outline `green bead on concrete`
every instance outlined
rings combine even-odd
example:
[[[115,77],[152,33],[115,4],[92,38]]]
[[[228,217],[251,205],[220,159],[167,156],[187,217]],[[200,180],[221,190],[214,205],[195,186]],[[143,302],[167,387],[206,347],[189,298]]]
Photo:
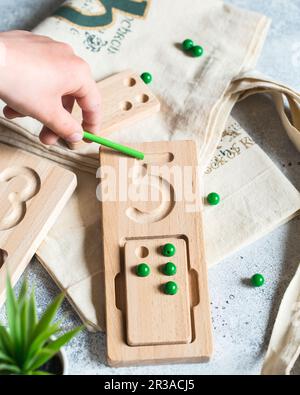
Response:
[[[178,287],[176,283],[172,281],[168,282],[164,285],[164,290],[165,294],[170,295],[175,295],[177,293],[178,289]]]
[[[174,264],[175,263],[169,262],[164,265],[163,270],[164,274],[168,276],[172,276],[176,274],[177,270],[176,265]]]
[[[150,273],[150,268],[146,263],[142,263],[138,265],[136,269],[136,272],[139,277],[147,277]]]
[[[192,54],[194,57],[198,57],[202,56],[204,51],[202,47],[198,45],[194,46],[191,49]]]
[[[213,205],[218,205],[220,201],[220,195],[215,192],[210,193],[207,197],[207,200],[208,204]]]
[[[263,276],[264,275],[262,275],[258,273],[257,273],[253,275],[251,279],[251,282],[254,287],[260,287],[265,284],[265,280]]]
[[[184,51],[189,51],[192,47],[193,49],[194,43],[191,39],[187,39],[183,41],[182,46],[182,47]]]
[[[167,257],[171,257],[175,255],[176,251],[176,249],[174,245],[170,243],[168,243],[164,245],[162,250],[162,254]]]
[[[152,76],[149,72],[145,72],[143,73],[142,73],[140,77],[141,77],[142,81],[143,80],[145,84],[150,84],[152,81]]]

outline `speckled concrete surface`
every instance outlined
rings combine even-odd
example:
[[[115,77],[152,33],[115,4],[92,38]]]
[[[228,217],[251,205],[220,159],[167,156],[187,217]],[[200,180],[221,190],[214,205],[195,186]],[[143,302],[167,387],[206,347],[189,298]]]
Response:
[[[105,336],[101,334],[82,333],[67,346],[67,353],[70,364],[70,374],[169,374],[258,374],[282,296],[296,270],[297,264],[300,260],[300,219],[298,218],[281,227],[259,241],[227,259],[209,271],[209,276],[215,345],[214,357],[209,364],[182,365],[112,369],[105,365]],[[230,0],[229,3],[261,12],[272,18],[273,22],[258,66],[259,70],[300,90],[300,26],[300,0]],[[299,190],[300,188],[300,156],[286,136],[271,102],[265,97],[250,98],[236,106],[233,114],[241,124],[254,138]],[[0,30],[31,28],[61,2],[57,0],[0,0]],[[36,284],[38,307],[42,312],[46,305],[57,293],[58,289],[43,268],[34,259],[25,273],[31,282]],[[243,280],[258,271],[265,275],[266,285],[260,289],[248,288]],[[70,305],[65,301],[59,314],[65,318],[66,327],[80,324]],[[300,360],[292,373],[300,375]],[[0,321],[4,316],[3,308],[0,312]]]

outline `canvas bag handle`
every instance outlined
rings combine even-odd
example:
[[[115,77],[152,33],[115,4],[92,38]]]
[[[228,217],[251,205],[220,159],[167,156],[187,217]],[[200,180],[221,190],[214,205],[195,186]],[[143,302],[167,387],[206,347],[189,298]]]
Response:
[[[255,71],[249,71],[237,76],[232,82],[228,90],[227,95],[233,96],[238,96],[238,101],[242,100],[251,95],[261,93],[270,94],[273,99],[283,125],[290,139],[298,150],[300,152],[300,94],[292,89],[269,78]],[[290,120],[287,114],[287,109],[285,105],[285,99],[291,114],[291,118]]]
[[[274,326],[270,342],[262,369],[262,375],[289,375],[300,355],[300,265],[293,279],[288,287],[282,300]]]

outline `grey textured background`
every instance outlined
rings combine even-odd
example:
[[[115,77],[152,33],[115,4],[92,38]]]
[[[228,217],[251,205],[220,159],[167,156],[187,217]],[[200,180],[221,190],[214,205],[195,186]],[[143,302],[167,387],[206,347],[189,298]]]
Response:
[[[259,373],[281,298],[295,272],[300,259],[300,221],[299,217],[227,259],[209,271],[209,279],[211,294],[215,344],[214,358],[209,364],[181,365],[112,369],[107,366],[105,360],[105,335],[99,334],[82,333],[67,346],[71,374],[177,374],[255,374]],[[226,2],[263,13],[272,18],[272,25],[258,65],[258,70],[284,82],[296,89],[300,90],[300,0],[230,0]],[[287,138],[271,101],[265,97],[248,98],[234,108],[233,114],[240,123],[254,138],[298,189],[300,189],[300,156]],[[62,1],[56,0],[0,0],[0,31],[15,29],[30,29],[51,12]],[[36,284],[39,311],[43,311],[45,307],[59,290],[42,267],[34,259],[26,271],[31,283]],[[249,288],[243,284],[242,279],[247,278],[256,272],[264,273],[266,280],[266,285],[260,289]],[[69,327],[80,324],[69,303],[65,302],[60,312],[65,321],[65,326]],[[300,361],[298,361],[293,374],[300,374]],[[0,321],[4,316],[3,308],[0,312]]]

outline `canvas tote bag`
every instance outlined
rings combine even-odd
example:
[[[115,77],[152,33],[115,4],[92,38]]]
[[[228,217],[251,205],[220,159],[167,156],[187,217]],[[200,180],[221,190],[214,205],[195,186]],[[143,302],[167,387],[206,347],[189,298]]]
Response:
[[[253,78],[252,72],[261,50],[270,22],[265,16],[228,5],[219,0],[166,0],[162,1],[72,0],[66,2],[52,15],[35,28],[33,32],[69,43],[77,54],[86,60],[91,67],[95,80],[99,80],[130,67],[138,72],[150,71],[155,79],[151,87],[163,105],[160,113],[133,126],[111,133],[111,138],[127,143],[141,141],[184,139],[194,139],[198,145],[199,158],[204,174],[204,195],[215,189],[222,195],[222,204],[216,208],[206,207],[204,213],[207,255],[209,264],[214,264],[234,251],[255,240],[296,215],[300,207],[299,193],[248,135],[229,115],[236,101],[256,92],[271,92],[277,104],[285,129],[299,149],[299,97],[297,93],[263,76]],[[96,199],[95,192],[98,182],[95,176],[98,165],[98,147],[92,143],[77,151],[70,151],[63,143],[49,148],[40,144],[38,137],[41,125],[30,117],[9,121],[1,116],[0,140],[55,161],[74,170],[78,177],[78,188],[65,210],[38,250],[37,256],[61,288],[67,291],[68,298],[90,330],[104,330],[103,269],[100,254],[101,244],[99,203]],[[196,59],[184,55],[179,44],[188,36],[204,47],[204,56]],[[268,187],[276,188],[278,196],[275,202],[265,200]],[[288,98],[293,120],[287,118],[283,104],[284,95]],[[238,213],[235,209],[237,198],[241,207]],[[255,197],[249,192],[255,190]]]

